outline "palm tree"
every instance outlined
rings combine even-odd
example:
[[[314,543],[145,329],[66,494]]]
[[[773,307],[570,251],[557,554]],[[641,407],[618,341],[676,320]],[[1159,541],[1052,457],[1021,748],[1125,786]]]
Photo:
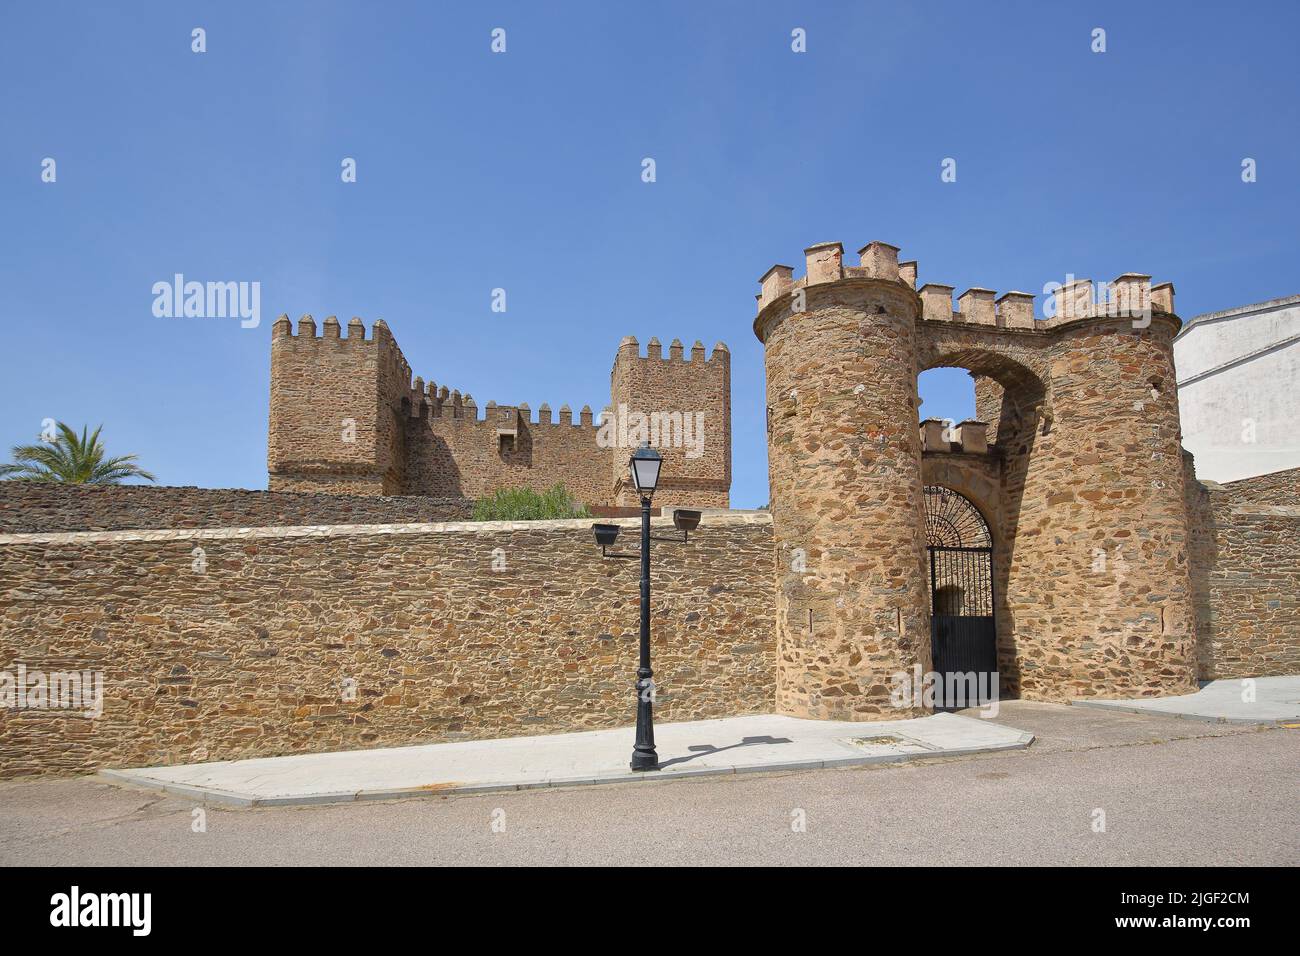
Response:
[[[156,477],[135,464],[135,454],[105,459],[105,448],[99,438],[102,425],[89,437],[84,426],[81,435],[60,421],[57,425],[58,434],[54,441],[14,447],[11,452],[15,463],[0,465],[0,479],[31,481],[115,485],[130,477],[137,477],[154,482]]]

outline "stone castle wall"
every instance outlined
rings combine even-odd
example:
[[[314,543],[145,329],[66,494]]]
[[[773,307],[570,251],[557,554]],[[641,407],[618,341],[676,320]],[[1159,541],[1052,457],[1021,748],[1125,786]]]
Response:
[[[633,720],[638,614],[637,561],[602,559],[586,521],[146,531],[0,536],[0,671],[98,670],[104,674],[104,713],[96,720],[52,710],[0,710],[0,775],[224,759],[624,726]],[[655,542],[653,626],[658,718],[676,721],[772,711],[774,692],[771,526],[767,515],[709,515],[687,544]],[[193,548],[204,548],[206,567],[195,571]],[[344,700],[343,681],[355,680],[355,700]]]
[[[1198,668],[1202,679],[1300,674],[1300,556],[1296,555],[1300,532],[1300,469],[1292,469],[1224,484],[1196,481],[1188,468],[1188,501],[1192,522],[1192,581],[1196,600]]]
[[[562,482],[581,502],[593,505],[632,505],[625,483],[626,462],[637,442],[619,441],[637,433],[627,417],[648,416],[671,427],[648,431],[651,442],[667,459],[656,504],[670,506],[727,507],[730,482],[730,355],[720,342],[709,357],[697,341],[687,362],[680,343],[675,340],[666,358],[654,338],[645,357],[639,356],[635,338],[623,339],[612,370],[609,414],[616,416],[613,428],[602,428],[585,405],[575,419],[567,404],[559,409],[558,420],[546,403],[534,413],[527,404],[478,406],[470,395],[415,377],[384,322],[376,322],[370,340],[359,318],[351,321],[345,338],[336,318],[327,319],[321,337],[311,316],[299,320],[297,332],[284,315],[273,326],[268,472],[271,490],[363,495],[420,495],[479,498],[502,488],[525,487],[541,490]],[[703,416],[703,442],[682,443],[696,435]],[[690,432],[681,431],[688,415]]]
[[[391,497],[143,485],[99,486],[56,483],[0,481],[0,533],[133,530],[167,528],[216,528],[347,524],[384,524],[398,522],[431,522],[467,519],[472,516],[474,501],[467,499],[417,496]]]
[[[541,408],[536,422],[527,406],[515,407],[487,406],[485,418],[478,418],[474,406],[426,406],[426,412],[407,420],[408,487],[428,495],[480,498],[502,487],[528,487],[540,491],[561,482],[580,502],[601,503],[609,498],[608,480],[610,451],[598,445],[590,409],[583,409],[578,423],[573,423],[567,406],[561,410],[560,422],[555,422],[548,407]],[[502,420],[509,422],[510,435],[501,436]]]
[[[31,671],[95,669],[106,676],[106,712],[94,720],[41,710],[0,711],[0,775],[393,745],[628,725],[636,632],[636,562],[600,559],[587,522],[393,524],[467,514],[471,499],[503,486],[545,487],[561,480],[589,504],[627,504],[625,413],[701,412],[706,427],[700,456],[669,440],[658,506],[725,504],[730,477],[730,372],[727,348],[640,346],[625,338],[610,375],[614,435],[582,412],[494,405],[415,378],[383,322],[367,340],[360,324],[300,322],[297,336],[283,317],[273,328],[269,492],[137,487],[92,488],[0,482],[0,679],[21,663]],[[858,266],[846,265],[838,242],[807,248],[805,278],[777,265],[762,277],[755,331],[765,347],[772,515],[709,514],[688,545],[657,543],[654,622],[659,717],[675,720],[777,711],[816,718],[870,720],[913,716],[889,700],[895,675],[931,666],[923,486],[936,483],[966,496],[990,523],[998,661],[1003,694],[1041,700],[1187,693],[1199,678],[1279,675],[1300,671],[1300,468],[1225,485],[1196,481],[1191,457],[1182,452],[1171,342],[1177,328],[1172,289],[1129,275],[1095,303],[1087,281],[1071,287],[1052,320],[1035,320],[1032,295],[970,289],[953,304],[951,286],[916,284],[917,267],[884,242],[865,246]],[[964,367],[974,376],[978,417],[949,434],[934,420],[918,424],[917,374],[931,367]],[[1113,311],[1115,305],[1151,306],[1143,322]]]
[[[1273,505],[1293,507],[1300,503],[1300,468],[1292,468],[1250,478],[1219,484],[1217,488],[1235,502],[1253,505]]]

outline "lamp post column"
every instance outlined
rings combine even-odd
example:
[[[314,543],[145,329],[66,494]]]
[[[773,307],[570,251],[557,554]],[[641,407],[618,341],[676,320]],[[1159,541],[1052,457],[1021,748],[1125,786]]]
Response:
[[[651,499],[643,496],[641,500],[642,519],[641,532],[640,627],[640,656],[637,674],[637,710],[636,739],[630,767],[634,771],[658,770],[658,761],[654,740],[652,691],[653,687],[650,651],[650,517]]]

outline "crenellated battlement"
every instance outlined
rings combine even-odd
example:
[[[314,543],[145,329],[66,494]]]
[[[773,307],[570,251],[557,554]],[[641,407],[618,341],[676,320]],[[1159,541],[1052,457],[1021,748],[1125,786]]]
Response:
[[[1180,422],[1172,339],[1177,326],[1172,285],[1132,272],[1102,284],[1069,275],[1044,287],[1046,321],[1035,318],[1034,293],[918,282],[918,267],[888,243],[870,242],[851,265],[838,241],[805,248],[803,277],[784,264],[762,273],[754,330],[764,349],[770,503],[777,554],[809,558],[809,562],[775,561],[778,712],[837,721],[909,717],[887,691],[890,674],[961,671],[942,618],[982,618],[984,667],[1008,692],[1043,699],[1184,693],[1194,685],[1193,606],[1187,573],[1185,486],[1178,471]],[[973,378],[974,419],[917,421],[920,373],[937,368],[966,370]],[[1105,564],[1123,551],[1121,571]]]
[[[759,312],[783,296],[797,290],[850,278],[869,278],[896,282],[913,288],[916,280],[916,261],[900,263],[898,259],[899,247],[879,241],[873,241],[859,250],[859,266],[845,266],[842,242],[819,243],[805,249],[805,275],[797,280],[793,275],[793,267],[779,264],[773,266],[759,278],[761,290],[757,297]]]
[[[641,353],[639,342],[635,336],[627,335],[620,342],[615,361],[639,360],[646,362],[664,362],[676,364],[688,364],[722,362],[729,363],[730,355],[728,347],[721,341],[715,343],[711,353],[706,356],[706,348],[700,340],[695,340],[687,357],[681,340],[674,338],[669,346],[668,355],[664,356],[661,342],[657,337],[653,337],[648,341],[644,354]]]
[[[342,336],[342,328],[337,317],[333,315],[326,317],[319,335],[313,315],[305,314],[298,319],[296,329],[287,314],[281,313],[272,325],[272,340],[291,339],[307,344],[334,341],[350,344],[365,342],[387,341],[396,344],[384,319],[377,319],[373,324],[371,337],[367,338],[364,322],[360,317],[352,317],[347,324],[347,336]]]
[[[698,339],[688,351],[680,339],[673,339],[666,353],[657,338],[650,340],[644,357],[635,338],[625,337],[616,354],[606,415],[614,413],[610,429],[597,420],[589,403],[576,414],[566,402],[555,413],[550,405],[479,403],[468,393],[415,375],[384,321],[374,321],[369,339],[361,318],[349,321],[346,337],[336,316],[327,317],[321,330],[309,314],[294,324],[283,314],[272,325],[272,391],[268,468],[274,489],[479,497],[504,487],[549,487],[560,481],[585,503],[603,505],[616,502],[627,465],[620,445],[609,444],[636,429],[617,416],[645,415],[681,424],[670,440],[690,446],[664,448],[665,458],[686,455],[677,470],[680,489],[665,484],[663,498],[669,505],[725,506],[730,482],[729,351],[720,341],[709,354]]]
[[[1167,282],[1152,287],[1149,274],[1126,273],[1107,283],[1102,283],[1095,287],[1090,279],[1072,280],[1053,292],[1054,314],[1044,320],[1034,318],[1034,294],[1012,290],[999,296],[990,289],[970,288],[958,296],[955,310],[952,301],[953,286],[926,283],[917,291],[923,305],[921,319],[1011,329],[1051,329],[1072,321],[1106,317],[1140,318],[1155,313],[1174,314],[1173,285]]]
[[[310,314],[305,314],[298,319],[296,334],[293,322],[288,315],[281,313],[272,324],[272,337],[277,340],[287,338],[309,340],[333,339],[337,340],[341,338],[340,326],[336,316],[328,316],[324,323],[323,336],[318,336],[315,320]],[[365,340],[364,328],[360,319],[354,319],[355,327],[350,322],[348,337],[342,341],[354,342],[360,340]]]
[[[583,406],[576,421],[568,403],[559,407],[558,416],[548,403],[543,402],[534,413],[529,403],[523,401],[517,405],[500,404],[491,399],[480,408],[470,394],[437,386],[432,382],[421,392],[419,377],[412,391],[411,418],[447,418],[458,422],[507,424],[514,427],[520,424],[542,427],[549,426],[571,428],[586,427],[597,428],[590,405]]]
[[[987,423],[979,420],[969,419],[953,426],[945,420],[931,418],[923,420],[920,424],[920,435],[922,451],[940,453],[988,454],[989,449],[987,434]]]
[[[430,417],[482,423],[507,410],[525,424],[554,425],[597,428],[590,405],[583,405],[576,422],[568,403],[560,406],[558,423],[548,403],[542,403],[535,418],[528,403],[506,406],[490,400],[481,410],[471,394],[412,375],[410,367],[383,319],[375,320],[369,339],[362,319],[354,316],[348,323],[346,337],[336,316],[328,316],[319,330],[313,317],[308,314],[298,320],[296,329],[287,314],[281,314],[272,325],[273,340],[310,348],[334,341],[346,345],[385,343],[393,347],[386,361],[385,378],[395,389],[395,393],[409,404],[408,413],[413,418]],[[674,340],[667,361],[683,361],[680,340]],[[692,360],[704,360],[704,347],[697,341],[692,350]],[[726,346],[719,342],[714,351],[717,358],[719,348],[725,356]]]
[[[730,480],[730,351],[723,342],[717,342],[709,354],[698,339],[691,348],[688,360],[682,341],[673,338],[666,356],[659,338],[651,337],[643,355],[636,337],[629,335],[621,339],[611,372],[612,433],[620,436],[620,453],[612,456],[609,473],[617,505],[635,505],[635,495],[628,485],[627,461],[621,439],[637,433],[641,422],[647,424],[645,437],[663,454],[666,502],[685,506],[692,501],[707,506],[727,505]],[[660,422],[670,422],[665,435],[657,429]]]
[[[1054,314],[1046,320],[1035,319],[1034,294],[1013,290],[1001,294],[983,287],[972,287],[958,295],[955,309],[953,299],[954,287],[931,282],[917,287],[917,262],[898,260],[899,247],[875,240],[859,250],[859,266],[846,265],[841,242],[818,243],[805,249],[805,274],[796,280],[792,266],[775,264],[759,278],[760,290],[756,297],[760,315],[774,303],[801,290],[850,279],[863,278],[895,282],[915,291],[920,303],[920,321],[947,322],[1012,330],[1048,330],[1072,321],[1103,317],[1145,317],[1154,312],[1174,315],[1174,291],[1172,283],[1151,284],[1151,275],[1126,273],[1094,289],[1092,280],[1071,280],[1053,293]]]
[[[513,427],[521,423],[539,426],[594,427],[592,408],[584,404],[575,422],[570,406],[566,403],[560,407],[558,421],[549,403],[543,402],[534,417],[530,404],[522,402],[517,405],[502,404],[490,399],[481,409],[471,394],[439,385],[431,379],[427,384],[417,375],[412,382],[409,394],[409,417],[416,419],[428,418],[470,423],[501,423],[507,420]]]

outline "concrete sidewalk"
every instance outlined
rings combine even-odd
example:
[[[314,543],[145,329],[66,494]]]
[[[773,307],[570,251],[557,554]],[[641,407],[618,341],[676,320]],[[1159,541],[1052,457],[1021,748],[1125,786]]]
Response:
[[[1142,699],[1138,698],[1110,700],[1078,699],[1071,702],[1075,705],[1143,714],[1147,713],[1217,722],[1270,725],[1279,725],[1300,721],[1300,676],[1252,678],[1256,700],[1249,702],[1243,701],[1244,679],[1228,679],[1206,682],[1198,692],[1180,696]]]
[[[943,713],[907,720],[868,723],[812,721],[777,715],[761,715],[657,725],[655,731],[661,770],[636,774],[627,769],[635,733],[631,728],[552,735],[241,760],[163,767],[101,771],[99,775],[112,781],[153,788],[207,802],[244,806],[315,804],[428,795],[432,793],[473,793],[592,784],[664,781],[704,775],[833,767],[1024,748],[1032,742],[1033,735],[978,718]]]

